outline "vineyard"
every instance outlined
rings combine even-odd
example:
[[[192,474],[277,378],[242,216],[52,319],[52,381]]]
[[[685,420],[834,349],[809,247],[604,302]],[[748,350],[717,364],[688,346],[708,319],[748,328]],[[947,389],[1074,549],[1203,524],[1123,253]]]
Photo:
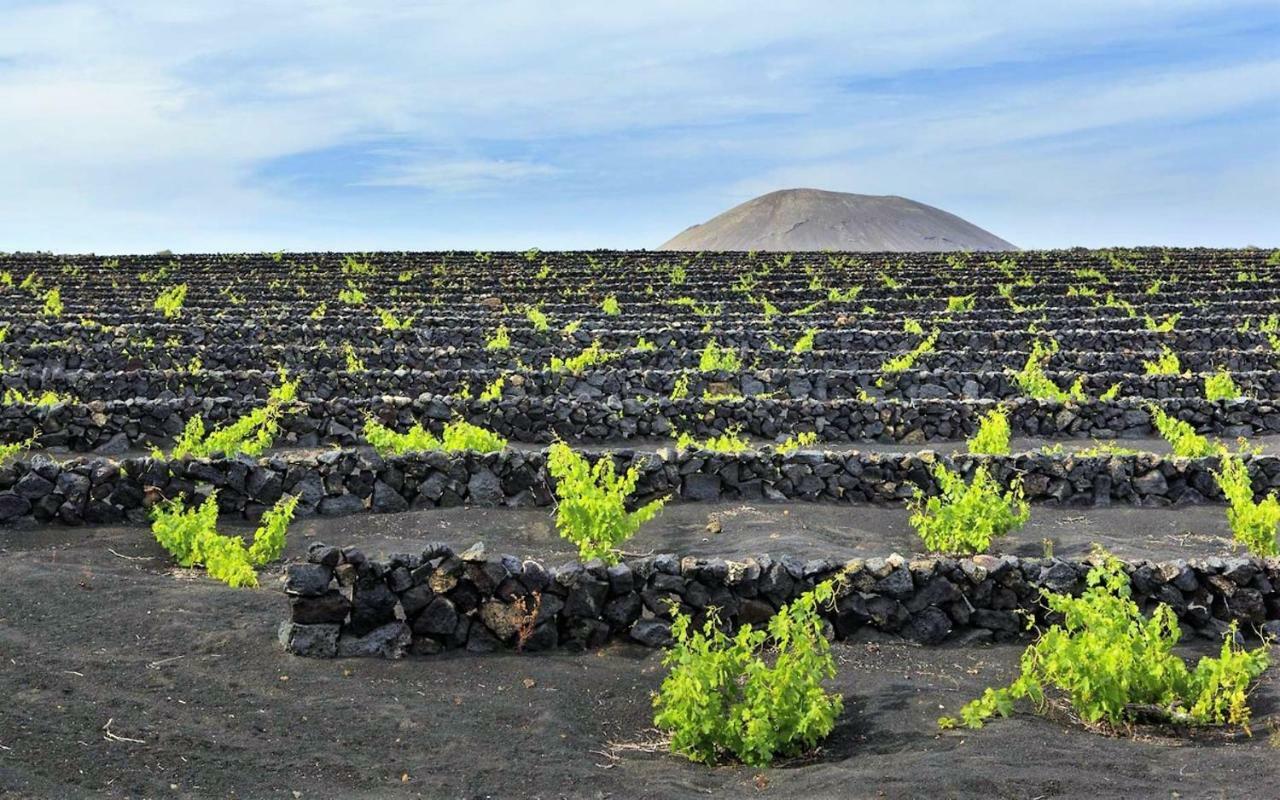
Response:
[[[27,796],[622,796],[724,791],[800,796],[917,796],[929,779],[985,796],[1271,796],[1266,764],[1280,735],[1280,694],[1265,661],[1280,622],[1280,251],[1144,249],[967,254],[568,252],[68,256],[0,255],[0,551],[9,597],[0,607],[0,653],[12,661],[0,723],[0,787]],[[1044,631],[1107,612],[1149,621],[1186,656],[1218,656],[1212,686],[1191,661],[1177,692],[1117,699],[1079,688],[1078,666]],[[786,740],[685,738],[731,712],[684,705],[711,690],[696,654],[701,646],[767,654],[778,680],[812,669],[831,698]],[[770,709],[772,736],[782,737],[791,709]],[[1019,657],[1034,640],[1042,671],[1031,673]],[[762,638],[727,641],[746,624]]]

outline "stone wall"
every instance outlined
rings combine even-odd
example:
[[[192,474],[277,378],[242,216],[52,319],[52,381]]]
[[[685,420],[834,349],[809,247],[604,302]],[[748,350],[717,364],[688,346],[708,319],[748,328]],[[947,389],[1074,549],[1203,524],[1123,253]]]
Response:
[[[299,515],[340,516],[368,511],[381,513],[460,505],[526,507],[547,507],[553,503],[553,489],[545,468],[545,451],[506,450],[493,454],[429,452],[384,458],[365,448],[286,459],[281,457],[196,460],[78,458],[58,463],[44,456],[0,466],[0,523],[26,517],[69,524],[145,521],[147,508],[159,498],[185,495],[198,500],[217,490],[221,512],[255,519],[285,493],[300,496]],[[1087,506],[1121,503],[1155,507],[1220,499],[1214,475],[1217,459],[1180,459],[1149,455],[1080,458],[1033,453],[1005,456],[845,453],[810,450],[781,454],[765,450],[731,454],[663,449],[655,453],[618,450],[610,455],[622,469],[634,464],[640,472],[636,501],[667,495],[674,501],[783,501],[894,504],[909,498],[917,485],[936,492],[933,465],[938,460],[968,475],[985,463],[996,480],[1006,485],[1020,478],[1031,501]],[[1280,486],[1280,456],[1255,456],[1246,461],[1258,493]]]
[[[728,624],[763,623],[785,604],[823,580],[843,572],[847,581],[834,608],[824,610],[834,638],[845,639],[867,628],[930,644],[956,639],[968,642],[1015,638],[1026,630],[1028,614],[1044,622],[1040,589],[1072,594],[1081,591],[1090,564],[1053,558],[1035,559],[987,555],[909,560],[897,556],[845,562],[761,556],[739,560],[682,558],[669,554],[627,560],[613,567],[597,561],[552,567],[507,555],[491,556],[479,544],[460,554],[441,543],[428,544],[420,553],[392,555],[385,561],[370,560],[356,548],[341,548],[313,543],[305,562],[288,565],[283,582],[291,612],[278,634],[288,652],[313,657],[428,655],[459,648],[478,653],[513,647],[525,651],[596,648],[613,637],[656,647],[669,643],[672,605],[699,620],[713,606]],[[1218,639],[1233,620],[1246,632],[1277,632],[1280,618],[1280,560],[1208,558],[1202,561],[1127,564],[1135,598],[1146,612],[1160,602],[1171,606],[1187,631]]]

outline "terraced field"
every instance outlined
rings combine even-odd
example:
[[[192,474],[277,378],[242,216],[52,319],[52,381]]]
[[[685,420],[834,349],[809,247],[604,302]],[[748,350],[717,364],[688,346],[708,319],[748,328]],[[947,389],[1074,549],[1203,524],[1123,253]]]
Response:
[[[1170,605],[1192,650],[1213,648],[1233,624],[1252,637],[1280,621],[1280,562],[1250,556],[1232,537],[1215,456],[1180,457],[1156,428],[1176,419],[1209,440],[1248,440],[1244,464],[1257,499],[1280,485],[1280,256],[1263,250],[1138,250],[888,255],[607,252],[296,254],[99,257],[16,254],[0,257],[2,441],[13,446],[0,472],[0,562],[9,592],[0,609],[7,703],[0,715],[0,790],[19,796],[362,796],[629,797],[745,792],[791,796],[911,797],[945,784],[955,796],[1276,796],[1271,723],[1280,695],[1268,673],[1254,693],[1254,733],[1180,743],[1105,736],[1027,713],[997,731],[939,732],[935,719],[1016,672],[1028,613],[1044,621],[1038,591],[1080,592],[1093,542],[1124,558],[1142,609]],[[846,711],[823,749],[782,769],[705,768],[653,749],[649,701],[671,633],[669,600],[700,621],[712,605],[733,621],[759,623],[852,560],[855,589],[827,611]],[[622,564],[576,563],[578,548],[557,535],[547,445],[557,442],[637,472],[631,506],[666,497],[667,507],[624,546]],[[191,504],[215,495],[224,531],[247,533],[281,498],[298,498],[282,560],[268,560],[257,588],[233,589],[173,564],[148,525],[155,504],[184,495]],[[1031,505],[1029,522],[972,558],[930,556],[910,525],[906,500],[938,494],[937,463],[970,478],[981,466],[1004,488],[1019,483]],[[195,416],[210,430],[271,407],[274,436],[261,453],[191,457],[173,449]],[[372,448],[371,431],[422,428],[436,436],[463,421],[507,440],[492,452]],[[1009,453],[975,455],[967,444],[994,410],[1005,413],[1013,442]]]

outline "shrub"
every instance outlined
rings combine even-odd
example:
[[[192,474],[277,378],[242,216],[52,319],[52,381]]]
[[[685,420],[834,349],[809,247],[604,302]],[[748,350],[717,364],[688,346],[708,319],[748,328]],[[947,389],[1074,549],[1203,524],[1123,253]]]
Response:
[[[1224,450],[1221,455],[1221,470],[1213,474],[1229,504],[1228,520],[1236,541],[1246,547],[1253,554],[1261,557],[1280,556],[1280,543],[1276,540],[1280,532],[1280,500],[1275,492],[1271,492],[1262,502],[1255,502],[1251,479],[1243,459]]]
[[[934,328],[927,337],[916,345],[912,350],[907,353],[896,356],[883,363],[880,368],[882,375],[877,381],[877,386],[884,386],[884,376],[904,372],[912,368],[922,356],[934,350],[940,332],[939,328]]]
[[[485,349],[491,351],[497,351],[509,349],[511,345],[511,342],[507,328],[504,324],[500,324],[491,336],[486,339]]]
[[[2,403],[6,405],[28,404],[38,407],[48,407],[64,403],[70,403],[75,400],[71,395],[51,390],[43,390],[38,393],[33,392],[29,394],[17,388],[7,388],[4,393]]]
[[[64,308],[59,287],[53,287],[43,294],[43,304],[40,312],[42,316],[57,318],[62,316]]]
[[[505,377],[499,376],[487,385],[482,391],[479,396],[479,400],[484,401],[496,401],[501,399],[502,393],[505,383]]]
[[[257,586],[257,576],[254,567],[278,559],[283,551],[286,534],[298,501],[298,497],[284,496],[264,515],[251,546],[247,549],[239,536],[223,536],[216,531],[218,508],[215,494],[210,495],[198,508],[187,509],[182,497],[164,501],[151,509],[152,531],[158,542],[184,567],[203,564],[209,576],[235,587]]]
[[[164,317],[169,318],[180,316],[188,289],[187,283],[181,283],[160,292],[153,304],[154,308],[162,313]]]
[[[366,300],[366,293],[349,280],[347,287],[341,290],[338,295],[339,302],[349,305],[358,305],[363,304]]]
[[[1078,377],[1069,390],[1062,390],[1044,371],[1044,365],[1059,349],[1056,341],[1044,342],[1037,340],[1033,345],[1023,368],[1014,375],[1015,382],[1024,393],[1034,399],[1061,403],[1076,402],[1083,402],[1086,398],[1083,388],[1083,376]]]
[[[609,316],[619,316],[621,312],[619,304],[615,295],[609,295],[604,300],[601,307],[603,312]]]
[[[1190,458],[1210,457],[1219,454],[1223,449],[1220,444],[1211,442],[1207,438],[1196,433],[1194,427],[1185,421],[1172,417],[1159,408],[1154,406],[1150,409],[1156,429],[1169,443],[1175,456]]]
[[[970,453],[985,455],[1008,455],[1010,451],[1010,437],[1011,433],[1007,415],[1003,410],[998,408],[991,411],[980,419],[978,432],[966,442]]]
[[[737,372],[741,367],[741,360],[736,352],[728,349],[720,348],[714,339],[708,341],[700,356],[699,369],[703,372],[720,371]]]
[[[817,434],[814,432],[802,432],[790,436],[775,448],[778,453],[785,454],[793,452],[803,447],[809,447],[817,443]]]
[[[1148,331],[1164,333],[1173,331],[1176,325],[1181,318],[1182,314],[1180,312],[1167,315],[1162,321],[1157,321],[1149,315],[1144,315],[1145,326]]]
[[[670,670],[654,699],[654,726],[672,733],[671,749],[695,761],[710,762],[728,754],[753,767],[768,766],[775,758],[795,755],[812,748],[832,731],[843,706],[841,695],[825,691],[821,683],[837,674],[829,643],[823,634],[824,623],[818,612],[820,605],[835,602],[834,581],[826,581],[782,608],[761,631],[746,624],[731,638],[722,629],[714,609],[709,613],[701,631],[693,630],[690,617],[677,613],[672,626],[674,642],[662,661]],[[766,646],[775,650],[771,665],[762,654]]]
[[[410,328],[415,317],[412,315],[408,315],[402,318],[398,317],[391,311],[379,307],[374,310],[379,319],[379,327],[385,331],[397,331],[406,330]]]
[[[810,352],[814,349],[814,342],[819,329],[810,327],[805,332],[796,342],[792,348],[792,354],[802,354]]]
[[[39,439],[39,431],[37,430],[32,436],[27,439],[17,442],[0,444],[0,464],[1,464],[33,447]]]
[[[943,727],[965,726],[979,728],[994,715],[1009,716],[1017,699],[1030,699],[1041,709],[1047,705],[1049,691],[1062,694],[1082,721],[1120,726],[1147,718],[1187,725],[1247,724],[1251,713],[1246,699],[1251,685],[1270,663],[1267,645],[1247,652],[1235,644],[1235,625],[1227,633],[1218,657],[1202,657],[1194,669],[1172,651],[1181,636],[1176,616],[1168,605],[1160,604],[1150,618],[1145,618],[1132,598],[1128,577],[1119,561],[1104,553],[1100,564],[1089,571],[1086,591],[1079,597],[1042,591],[1046,606],[1063,617],[1063,623],[1052,625],[1022,654],[1020,675],[1007,688],[991,689],[962,708],[959,721],[950,717],[938,720]]]
[[[620,354],[605,350],[598,339],[574,356],[566,359],[553,356],[550,362],[551,371],[561,373],[568,373],[580,377],[589,368],[605,364],[619,358]]]
[[[1230,372],[1224,367],[1220,367],[1217,372],[1204,376],[1205,394],[1207,399],[1211,401],[1232,400],[1240,399],[1243,395],[1235,383]]]
[[[416,422],[406,433],[399,433],[379,423],[371,417],[367,417],[364,426],[364,439],[381,455],[400,455],[410,452],[419,452],[441,450],[448,452],[472,451],[479,452],[498,452],[506,446],[507,440],[496,433],[460,420],[451,421],[444,426],[441,437],[437,437]]]
[[[288,405],[296,399],[299,380],[289,380],[286,370],[281,369],[279,373],[280,382],[269,393],[266,405],[208,433],[202,417],[198,415],[189,419],[170,452],[169,458],[206,458],[218,453],[228,457],[239,455],[259,456],[270,447],[279,431],[279,422]],[[153,457],[160,458],[162,454],[158,449],[153,452]]]
[[[976,295],[972,294],[964,296],[950,296],[947,300],[947,312],[952,313],[973,311],[976,304]]]
[[[537,332],[547,332],[550,328],[550,324],[547,315],[538,307],[531,306],[525,311],[526,318]]]
[[[687,432],[680,434],[677,440],[677,448],[681,450],[698,449],[721,453],[734,453],[743,452],[751,449],[750,443],[740,435],[741,427],[731,427],[724,434],[701,441],[696,440],[692,435]]]
[[[348,341],[344,341],[342,346],[345,370],[350,373],[357,373],[366,371],[366,364],[356,351],[353,345]]]
[[[643,336],[639,336],[633,349],[638,352],[653,352],[657,350],[656,344]]]
[[[690,378],[687,373],[681,373],[675,379],[673,385],[673,389],[670,395],[670,400],[680,400],[689,397],[689,388]]]
[[[923,489],[917,488],[910,506],[912,513],[910,521],[929,551],[950,554],[972,554],[986,551],[994,537],[1002,536],[1024,525],[1030,516],[1030,508],[1024,497],[1021,481],[1016,481],[1008,491],[1003,492],[984,466],[978,467],[971,482],[966,483],[962,476],[939,463],[935,465],[933,472],[940,488],[940,496],[926,497]]]
[[[1144,371],[1146,375],[1159,376],[1175,376],[1181,373],[1181,367],[1178,355],[1165,345],[1159,358],[1153,361],[1144,361]]]
[[[653,518],[667,502],[665,498],[656,499],[632,511],[627,511],[627,501],[639,479],[639,469],[633,465],[622,476],[618,476],[611,457],[606,454],[597,459],[594,465],[563,442],[556,442],[549,448],[547,470],[555,482],[555,490],[559,500],[556,511],[556,523],[560,535],[577,545],[582,560],[600,558],[609,563],[617,563],[616,547],[629,538],[646,522]]]

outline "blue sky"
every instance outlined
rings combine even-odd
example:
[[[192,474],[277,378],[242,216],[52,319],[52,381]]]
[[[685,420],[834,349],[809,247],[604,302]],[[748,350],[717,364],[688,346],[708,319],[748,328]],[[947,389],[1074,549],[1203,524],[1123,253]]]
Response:
[[[0,0],[0,249],[124,252],[230,250],[654,247],[682,229],[763,192],[799,186],[908,197],[949,210],[1023,247],[1136,245],[1280,246],[1280,2],[1101,2],[850,3],[662,2],[645,3],[451,2],[164,0],[41,2]]]

